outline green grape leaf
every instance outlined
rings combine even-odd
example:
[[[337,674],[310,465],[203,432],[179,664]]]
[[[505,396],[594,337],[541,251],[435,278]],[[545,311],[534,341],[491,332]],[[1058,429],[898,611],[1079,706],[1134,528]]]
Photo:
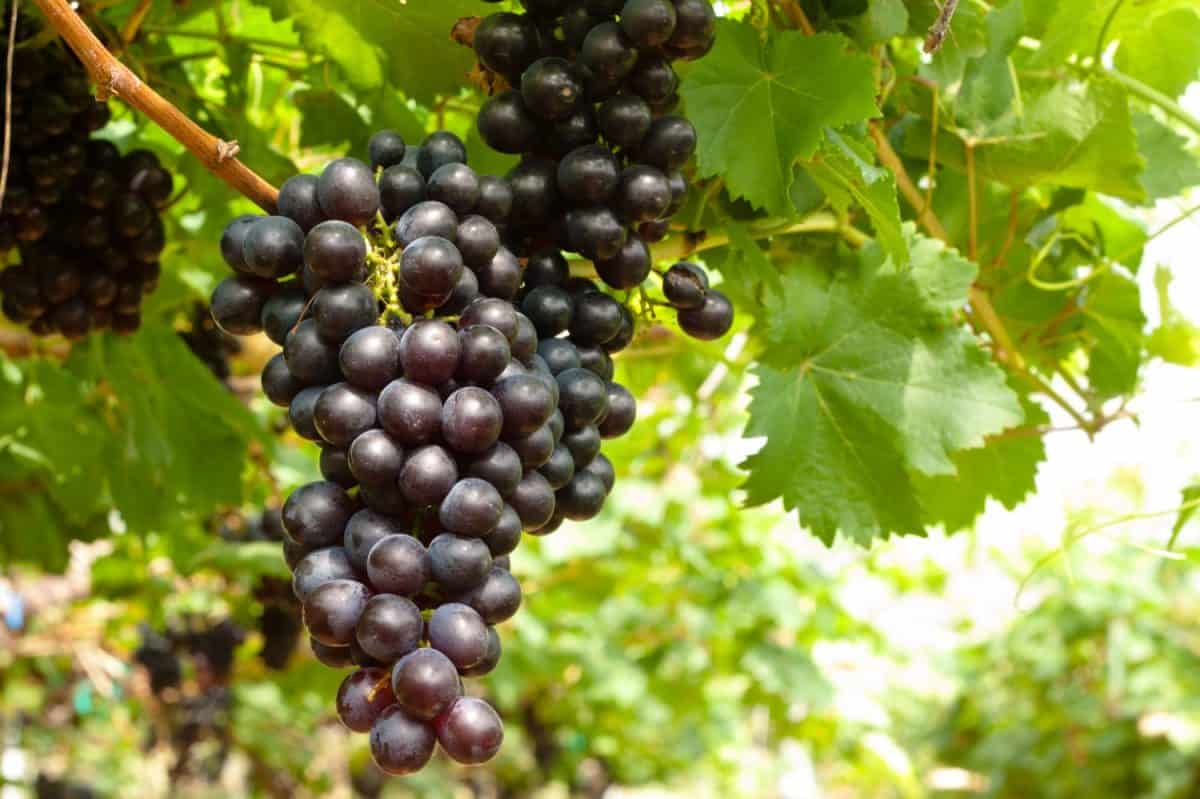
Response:
[[[1193,324],[1175,307],[1170,297],[1170,286],[1173,278],[1170,269],[1160,264],[1156,269],[1154,279],[1159,309],[1159,325],[1149,335],[1146,342],[1148,353],[1169,363],[1189,367],[1200,363],[1200,328]]]
[[[286,578],[290,577],[290,572],[280,553],[279,544],[272,542],[261,541],[257,542],[218,542],[199,551],[181,566],[181,572],[187,574],[205,567],[226,574],[257,578],[263,576]]]
[[[240,469],[234,467],[251,438],[263,436],[249,411],[190,354],[175,332],[165,327],[147,326],[129,339],[95,335],[74,349],[63,366],[86,386],[97,403],[95,410],[106,425],[107,473],[113,501],[131,529],[143,531],[159,528],[175,513],[210,512],[219,505],[237,505],[243,497]]]
[[[812,158],[821,141],[822,129],[861,121],[877,115],[871,58],[846,52],[849,41],[840,35],[820,34],[810,37],[794,31],[773,32],[762,42],[757,31],[748,24],[719,20],[717,42],[712,52],[690,70],[680,90],[699,135],[697,159],[702,176],[722,176],[731,195],[783,216],[790,207],[788,192],[796,160]]]
[[[351,144],[356,145],[365,144],[370,135],[366,124],[356,109],[339,93],[330,89],[309,89],[301,89],[293,94],[294,102],[301,113],[300,142],[302,147],[338,149]]]
[[[1037,470],[1046,457],[1044,438],[1038,428],[1049,423],[1050,417],[1042,408],[1026,397],[1021,397],[1025,420],[1023,426],[989,438],[983,446],[956,451],[952,456],[956,469],[956,475],[919,476],[916,480],[921,503],[930,521],[942,524],[948,532],[969,528],[986,508],[988,499],[994,499],[1010,511],[1035,490]]]
[[[802,165],[840,213],[846,213],[853,203],[861,206],[871,220],[881,246],[900,265],[908,262],[907,244],[903,233],[894,179],[890,171],[873,163],[873,150],[865,140],[854,140],[828,129],[817,159]]]
[[[1088,379],[1093,389],[1106,398],[1131,393],[1136,387],[1144,344],[1143,329],[1147,320],[1142,310],[1138,285],[1131,279],[1111,270],[1087,283],[1086,299],[1082,311],[1085,329],[1091,334],[1094,344],[1089,353]]]
[[[1171,97],[1181,95],[1191,83],[1200,78],[1200,15],[1195,8],[1180,7],[1158,15],[1148,22],[1125,33],[1113,60],[1117,69],[1147,84]]]
[[[1094,194],[1089,194],[1083,201],[1064,210],[1059,216],[1059,226],[1061,230],[1074,230],[1096,242],[1096,249],[1136,273],[1140,266],[1143,251],[1147,238],[1146,229],[1141,222],[1126,216]]]
[[[983,55],[967,63],[955,110],[960,124],[981,131],[986,130],[999,120],[1015,114],[1018,91],[1009,57],[1021,38],[1024,22],[1021,0],[1010,0],[1007,4],[991,8],[984,20],[988,41],[987,50]]]
[[[1181,504],[1167,546],[1168,550],[1173,547],[1179,535],[1188,523],[1195,515],[1200,504],[1200,483],[1193,483],[1182,490]]]
[[[359,0],[349,3],[324,0],[258,0],[269,5],[277,19],[290,18],[300,32],[306,47],[325,56],[338,65],[349,82],[358,90],[375,90],[387,85],[402,89],[410,96],[420,101],[429,101],[440,94],[456,93],[466,82],[465,77],[475,60],[471,50],[452,41],[449,33],[459,17],[490,14],[488,5],[480,0],[444,0],[436,3],[399,0]]]
[[[842,263],[833,275],[810,262],[799,263],[782,275],[783,293],[768,296],[762,322],[765,345],[752,395],[747,437],[766,437],[765,446],[742,465],[751,472],[745,487],[749,504],[761,504],[780,497],[819,538],[829,543],[838,532],[862,544],[891,533],[921,534],[927,523],[913,475],[955,474],[954,451],[983,445],[986,437],[1021,423],[1024,417],[1018,400],[999,369],[968,333],[953,323],[953,312],[965,303],[976,266],[939,243],[912,234],[909,242],[913,265],[898,269],[876,244],[864,249],[857,264]]]
[[[1187,140],[1147,113],[1137,112],[1132,116],[1139,150],[1146,162],[1146,169],[1142,176],[1142,182],[1149,200],[1176,196],[1185,190],[1200,183],[1200,157],[1188,149]]]
[[[905,33],[909,22],[909,13],[902,0],[871,0],[870,6],[862,16],[852,22],[851,28],[855,40],[866,46],[884,42]]]
[[[1086,189],[1137,202],[1146,196],[1140,178],[1146,164],[1139,151],[1125,91],[1111,80],[1094,79],[1086,83],[1059,82],[1035,100],[1027,110],[1019,130],[977,142],[974,149],[976,177],[1022,188],[1043,183]],[[941,162],[959,170],[966,170],[966,143],[960,134],[944,129],[938,132],[937,154]],[[908,126],[903,145],[905,153],[915,158],[927,157],[931,145],[929,124],[923,122]]]

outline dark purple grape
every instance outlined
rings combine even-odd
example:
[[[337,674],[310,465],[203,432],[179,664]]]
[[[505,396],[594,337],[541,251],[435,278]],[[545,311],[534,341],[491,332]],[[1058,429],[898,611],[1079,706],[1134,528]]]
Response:
[[[593,27],[584,38],[578,58],[580,64],[596,76],[613,81],[620,81],[632,70],[637,60],[637,51],[629,38],[618,23],[609,21]]]
[[[424,589],[431,576],[428,554],[424,546],[415,538],[409,535],[391,535],[379,540],[370,550],[366,559],[366,571],[372,587],[378,591],[404,596],[414,596]]]
[[[488,325],[502,333],[511,344],[518,331],[518,322],[515,310],[509,302],[494,298],[481,298],[467,307],[460,317],[459,325],[462,330],[474,325]]]
[[[306,308],[307,300],[301,287],[294,282],[286,284],[264,304],[260,320],[262,329],[271,340],[278,345],[283,346],[289,333],[299,322]]]
[[[607,496],[606,486],[598,475],[584,469],[577,472],[568,484],[558,491],[556,497],[558,510],[571,520],[580,521],[592,518],[599,513]]]
[[[615,472],[611,461],[601,453],[597,455],[584,469],[584,470],[597,476],[604,485],[606,492],[611,492],[615,483]]]
[[[417,293],[432,296],[448,295],[453,290],[464,267],[462,257],[456,246],[448,240],[435,236],[424,236],[406,245],[401,258],[400,275],[405,285]]]
[[[458,136],[445,130],[432,133],[423,141],[418,154],[416,165],[419,170],[428,180],[437,169],[447,164],[456,163],[463,164],[467,163],[467,152],[465,146]]]
[[[418,648],[422,637],[423,623],[420,611],[409,598],[392,594],[379,594],[372,597],[366,604],[357,623],[356,636],[358,643],[368,655],[382,662],[391,663]]]
[[[559,372],[556,377],[560,388],[559,410],[563,413],[567,425],[574,428],[592,424],[604,416],[608,409],[608,396],[605,382],[590,371],[582,368],[575,368]]]
[[[514,616],[520,606],[522,595],[519,584],[508,571],[493,566],[484,581],[466,593],[460,600],[476,610],[488,625],[498,624]]]
[[[329,446],[322,446],[319,461],[319,467],[322,477],[326,480],[337,484],[348,490],[357,485],[358,481],[350,471],[347,452],[344,448]]]
[[[408,716],[397,704],[384,710],[371,729],[369,741],[372,758],[382,771],[392,775],[407,775],[421,770],[431,760],[436,744],[436,737],[431,725]]]
[[[517,453],[525,469],[536,469],[549,460],[556,444],[552,431],[548,425],[544,425],[528,435],[508,438],[508,443]]]
[[[582,100],[583,86],[576,68],[567,60],[556,57],[544,57],[532,63],[521,75],[520,90],[525,107],[533,114],[545,120],[561,119],[571,114]]]
[[[475,665],[486,656],[488,644],[487,626],[477,612],[466,604],[450,602],[439,606],[433,613],[428,622],[428,637],[431,647],[444,655],[461,671]]]
[[[411,208],[426,199],[426,181],[419,171],[412,167],[404,165],[394,165],[384,170],[379,179],[379,187],[381,208],[385,221],[392,223]]]
[[[573,477],[575,470],[574,460],[569,450],[564,445],[557,445],[548,461],[537,469],[547,481],[553,490],[557,490],[563,486]]]
[[[437,740],[445,752],[457,762],[470,765],[482,764],[494,757],[501,747],[503,740],[503,725],[495,710],[483,700],[470,697],[461,697],[436,722]]]
[[[676,24],[673,32],[667,43],[673,57],[682,58],[694,58],[704,54],[711,48],[715,38],[715,30],[716,16],[708,0],[674,0],[676,15]]]
[[[613,258],[594,262],[597,274],[611,288],[623,290],[631,289],[639,285],[649,276],[652,266],[652,257],[649,249],[643,241],[635,235],[631,235]]]
[[[475,212],[497,225],[505,223],[508,219],[512,208],[513,196],[511,188],[505,179],[493,176],[480,176],[480,196]]]
[[[695,127],[684,117],[671,115],[661,117],[655,120],[638,148],[637,155],[640,160],[665,172],[676,170],[683,166],[695,151],[697,141]]]
[[[481,137],[488,145],[498,152],[512,154],[519,154],[533,150],[539,138],[539,131],[537,119],[526,108],[519,93],[511,90],[496,95],[488,100],[479,110],[476,123]]]
[[[485,385],[490,384],[503,370],[511,358],[510,346],[506,337],[496,328],[483,324],[474,324],[459,330],[461,353],[455,377],[460,380]]]
[[[504,417],[503,434],[507,437],[528,435],[543,426],[555,409],[554,397],[541,381],[532,376],[518,375],[500,380],[492,387],[492,392],[500,406]]]
[[[438,518],[443,529],[464,537],[484,537],[498,524],[504,504],[499,492],[491,483],[476,477],[466,477],[457,482],[441,503]]]
[[[370,594],[366,586],[356,580],[340,579],[323,583],[314,589],[303,604],[303,620],[312,637],[325,644],[332,646],[348,646],[354,638],[355,628],[368,600]]]
[[[515,490],[521,478],[523,469],[520,457],[509,445],[503,442],[497,442],[490,448],[469,461],[465,468],[465,474],[485,480],[493,486],[503,497]]]
[[[511,13],[498,13],[486,17],[475,30],[474,45],[477,57],[484,67],[512,79],[517,78],[540,54],[540,38],[538,30],[529,17]]]
[[[511,506],[506,504],[503,510],[499,521],[490,533],[482,539],[492,554],[495,563],[497,558],[505,556],[515,550],[520,541],[522,530],[522,523],[518,514]]]
[[[463,676],[470,677],[481,677],[493,671],[500,661],[502,654],[502,648],[500,638],[494,627],[488,626],[488,651],[484,658],[479,663],[463,672]]]
[[[535,531],[547,523],[555,510],[555,493],[546,479],[537,471],[530,471],[525,474],[517,488],[508,499],[510,504],[519,515],[524,530]]]
[[[612,379],[614,372],[614,366],[611,358],[605,350],[598,347],[579,347],[577,350],[582,367],[591,371],[606,381]]]
[[[701,267],[689,262],[677,262],[663,276],[663,292],[668,302],[675,308],[680,310],[700,308],[704,304],[705,296],[709,283],[707,275]]]
[[[734,314],[732,305],[726,296],[718,291],[710,289],[705,292],[705,299],[701,308],[682,310],[678,312],[678,322],[685,333],[694,338],[705,341],[718,339],[728,332],[732,325]]]
[[[339,669],[349,668],[354,665],[351,655],[350,647],[346,646],[331,647],[310,637],[310,646],[317,660],[330,668]]]
[[[519,290],[522,277],[522,268],[515,255],[508,248],[500,247],[490,261],[475,270],[480,293],[487,297],[497,298],[512,302]]]
[[[446,444],[458,454],[481,454],[497,442],[503,423],[503,413],[499,403],[487,390],[469,386],[454,391],[447,399],[442,407],[441,430]]]
[[[408,714],[417,719],[432,720],[449,708],[462,694],[461,680],[453,662],[442,653],[433,648],[422,648],[410,653],[399,660],[393,668],[391,678],[392,690],[398,703]]]
[[[340,378],[337,348],[328,344],[320,335],[313,319],[304,319],[287,336],[284,347],[284,354],[288,367],[297,379],[309,385],[337,382]]]
[[[313,314],[318,331],[325,340],[340,347],[343,342],[354,332],[374,324],[379,314],[379,304],[370,288],[360,283],[348,283],[335,286],[327,286],[318,292],[313,301]]]
[[[330,163],[322,172],[318,180],[317,192],[320,208],[326,217],[344,221],[353,225],[365,225],[374,218],[380,207],[380,194],[370,167],[360,161],[350,158],[341,158]]]
[[[302,558],[293,570],[292,583],[293,594],[302,602],[306,601],[319,586],[334,580],[352,580],[356,578],[355,571],[346,554],[341,546],[331,546],[311,551]]]
[[[371,326],[357,330],[346,339],[339,350],[339,362],[341,370],[347,381],[366,390],[379,391],[396,377],[399,370],[400,339],[391,329],[381,326]]]
[[[479,178],[473,169],[463,163],[448,163],[437,168],[430,176],[426,188],[428,199],[444,203],[460,216],[465,216],[473,210],[479,198]]]
[[[556,162],[537,158],[525,158],[508,173],[507,178],[512,194],[512,207],[508,222],[519,227],[536,227],[549,223],[558,214],[557,167]]]
[[[597,428],[591,425],[564,433],[561,441],[571,452],[575,460],[577,473],[593,460],[600,450],[601,440]]]
[[[484,580],[491,566],[491,555],[487,545],[477,538],[464,537],[450,533],[441,533],[432,540],[429,546],[429,559],[432,578],[447,591],[456,592],[469,590]]]
[[[473,269],[488,265],[501,248],[501,241],[499,232],[494,224],[482,216],[473,215],[463,218],[457,229],[457,246],[464,264]]]
[[[303,261],[314,275],[324,281],[335,284],[357,279],[364,271],[367,245],[361,233],[352,225],[347,222],[335,219],[322,222],[312,228],[304,239],[303,252]]]
[[[318,178],[314,175],[298,174],[289,178],[281,185],[277,202],[279,214],[292,220],[306,233],[326,218],[320,207],[317,195]]]
[[[406,329],[401,339],[400,365],[405,378],[431,386],[440,385],[453,377],[457,368],[461,352],[461,344],[454,328],[444,322],[433,320],[419,320]],[[464,314],[465,317],[478,303],[473,303]]]
[[[400,473],[399,485],[404,497],[417,506],[424,507],[440,504],[458,479],[457,464],[445,449],[437,445],[430,445],[418,449],[410,453]]]
[[[383,129],[373,134],[368,143],[368,153],[370,162],[373,169],[386,169],[399,164],[403,161],[406,150],[406,145],[402,135],[397,131],[389,129]]]
[[[315,413],[316,403],[324,389],[321,385],[305,388],[297,392],[289,404],[288,409],[289,422],[297,434],[310,441],[321,441],[321,436],[315,425]]]
[[[676,24],[676,10],[671,0],[627,0],[620,13],[622,28],[637,48],[650,49],[666,43],[674,31]]]
[[[366,668],[357,670],[346,677],[339,687],[336,698],[336,707],[339,718],[345,727],[354,732],[365,733],[370,731],[373,725],[385,709],[396,702],[386,670],[376,668]]]
[[[607,412],[597,425],[598,431],[602,438],[609,439],[622,436],[630,430],[636,418],[636,400],[630,392],[622,385],[611,382],[607,384]]]
[[[626,231],[614,212],[606,206],[572,209],[565,217],[565,234],[568,248],[594,261],[615,257],[625,243],[627,236]]]
[[[389,383],[380,394],[378,400],[378,418],[383,428],[393,435],[400,444],[411,447],[431,443],[439,437],[441,427],[442,401],[437,392],[427,386],[403,378]]]
[[[585,346],[592,345],[600,345],[613,338],[619,331],[622,323],[621,306],[617,301],[608,295],[600,292],[589,292],[576,297],[574,301],[573,315],[570,330],[572,340]]]
[[[627,77],[625,84],[628,90],[642,98],[658,111],[669,105],[673,105],[677,99],[678,77],[671,65],[670,61],[660,55],[643,53],[640,57],[636,66]]]
[[[264,306],[275,289],[275,284],[270,281],[240,275],[224,279],[218,283],[212,294],[210,305],[214,321],[225,331],[235,335],[251,335],[260,331],[261,317]],[[51,299],[55,302],[67,299],[63,296],[61,300]],[[60,296],[62,292],[56,292],[53,296]],[[140,289],[138,293],[140,305]]]
[[[282,519],[285,530],[291,540],[309,547],[331,546],[341,540],[345,526],[355,509],[354,502],[342,487],[330,482],[314,482],[300,487],[289,496],[282,509]]]
[[[242,215],[235,218],[227,224],[220,239],[220,251],[223,258],[228,265],[237,272],[245,274],[250,274],[247,270],[244,258],[243,249],[245,238],[251,226],[262,217],[255,215]],[[6,198],[6,210],[11,212],[13,208],[14,193],[10,186]],[[97,178],[103,174],[105,179],[112,180],[106,173],[94,173]],[[88,204],[86,187],[82,191],[85,197],[83,201]],[[106,200],[100,207],[107,205]]]
[[[262,385],[264,393],[273,404],[286,408],[302,387],[299,381],[294,378],[288,368],[282,353],[277,353],[265,365],[262,374]]]
[[[376,485],[395,481],[403,464],[403,451],[401,445],[385,431],[380,429],[372,429],[362,433],[353,440],[349,447],[347,455],[349,470],[357,482]]]

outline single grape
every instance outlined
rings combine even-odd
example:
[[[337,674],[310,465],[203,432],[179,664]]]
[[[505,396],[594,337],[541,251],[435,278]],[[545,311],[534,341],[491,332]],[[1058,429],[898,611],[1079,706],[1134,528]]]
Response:
[[[447,451],[438,445],[430,445],[418,449],[410,453],[400,473],[399,486],[405,498],[410,502],[420,507],[438,505],[458,480],[457,464]]]
[[[734,309],[726,296],[718,291],[710,289],[705,292],[705,300],[701,307],[695,309],[679,310],[678,321],[685,333],[694,338],[707,341],[719,338],[730,330],[734,316]]]
[[[370,167],[360,161],[350,158],[341,158],[330,163],[322,172],[318,180],[317,192],[320,208],[326,217],[341,220],[356,226],[366,224],[374,218],[380,207],[380,194]]]
[[[516,337],[518,330],[518,322],[515,310],[509,302],[494,298],[481,298],[467,307],[460,316],[459,325],[462,330],[474,325],[488,325],[502,333],[510,343]]]
[[[677,99],[678,77],[669,60],[659,55],[642,53],[635,67],[626,78],[625,84],[628,90],[645,100],[649,105],[658,110],[675,103]]]
[[[431,576],[428,553],[423,545],[413,536],[396,534],[380,539],[369,551],[366,558],[366,571],[371,585],[375,590],[403,596],[414,596],[424,589]]]
[[[639,285],[649,276],[652,266],[652,257],[648,247],[637,235],[631,235],[613,258],[595,262],[597,274],[610,287],[621,290],[631,289]]]
[[[520,83],[521,96],[525,106],[531,113],[545,120],[561,119],[571,114],[582,100],[583,86],[576,68],[567,60],[556,57],[544,57],[534,62],[522,73]]]
[[[606,486],[598,475],[584,469],[577,472],[568,484],[556,493],[557,508],[568,518],[577,521],[583,521],[594,517],[599,513],[607,496]]]
[[[214,321],[225,331],[235,335],[251,335],[260,331],[260,327],[263,308],[275,289],[275,283],[266,280],[238,275],[222,280],[215,288],[211,297],[210,306]],[[60,299],[51,299],[52,302],[64,301],[67,297]],[[138,291],[138,302],[140,305],[140,291]]]
[[[620,196],[622,215],[629,222],[649,222],[660,218],[668,211],[672,198],[671,185],[666,175],[661,171],[653,167],[639,164],[626,169],[621,173]]]
[[[403,378],[389,383],[379,395],[377,405],[380,424],[403,446],[418,446],[431,443],[438,439],[441,431],[442,401],[437,392],[426,386]]]
[[[329,646],[318,641],[314,638],[310,638],[310,646],[317,660],[330,668],[339,669],[349,668],[354,666],[349,646]]]
[[[441,503],[438,518],[444,530],[466,537],[482,537],[487,535],[499,521],[504,503],[498,490],[485,480],[475,477],[466,477],[457,482]]]
[[[279,214],[293,220],[305,234],[326,218],[320,208],[317,193],[318,178],[314,175],[298,174],[289,178],[281,185],[277,202]]]
[[[420,611],[409,598],[392,594],[377,594],[368,600],[357,623],[356,638],[359,644],[368,655],[382,662],[391,663],[418,648],[422,636],[423,622]]]
[[[358,435],[349,446],[347,456],[348,469],[357,482],[376,485],[395,481],[403,464],[403,450],[399,442],[382,429],[370,429]]]
[[[433,200],[425,200],[414,205],[405,211],[394,224],[393,231],[397,240],[404,248],[423,237],[437,237],[453,243],[456,239],[457,229],[459,222],[456,213],[444,203]]]
[[[287,336],[284,347],[284,355],[288,368],[297,379],[308,385],[333,383],[340,379],[340,370],[338,364],[338,349],[323,340],[317,329],[316,322],[311,319],[304,319]]]
[[[329,343],[339,346],[355,331],[373,325],[378,317],[379,304],[370,288],[360,283],[349,283],[335,286],[327,286],[318,292],[313,301],[313,314],[319,334]]]
[[[292,591],[301,602],[306,601],[319,586],[334,580],[355,580],[355,571],[346,554],[341,546],[331,546],[314,550],[305,555],[294,568],[292,578]]]
[[[568,248],[594,261],[607,259],[615,257],[625,243],[627,235],[626,230],[611,208],[605,206],[572,209],[565,217],[565,236]]]
[[[448,131],[438,131],[429,135],[422,144],[417,159],[417,168],[428,180],[439,167],[453,163],[465,164],[467,160],[467,152],[464,144],[456,135]]]
[[[356,279],[364,270],[367,251],[366,242],[362,235],[353,225],[341,220],[329,220],[320,223],[310,230],[304,240],[303,259],[308,268],[320,279],[332,283],[340,283]]]
[[[492,447],[473,458],[465,466],[464,474],[485,480],[493,486],[503,497],[515,490],[521,478],[523,469],[520,457],[512,447],[503,442],[496,442]]]
[[[366,390],[379,391],[397,376],[399,369],[400,339],[391,329],[381,326],[370,326],[357,330],[346,339],[339,350],[339,362],[341,370],[348,382]]]
[[[537,158],[529,157],[524,159],[507,174],[506,178],[512,193],[512,206],[508,221],[517,227],[537,227],[548,223],[558,214],[557,167],[555,162]]]
[[[502,654],[502,648],[500,638],[494,627],[488,626],[488,649],[483,659],[473,667],[464,671],[462,676],[471,677],[481,677],[493,671],[500,661]]]
[[[626,348],[632,341],[636,331],[634,317],[626,306],[621,306],[621,314],[622,318],[621,325],[616,335],[603,344],[602,348],[608,363],[605,373],[598,372],[605,380],[612,378],[611,358],[607,358],[607,353],[616,353]]]
[[[417,204],[425,200],[426,181],[417,169],[401,164],[388,167],[381,175],[378,182],[381,208],[385,221],[391,223]]]
[[[348,455],[345,448],[326,445],[321,447],[321,454],[319,460],[319,469],[323,478],[328,481],[333,482],[348,490],[356,486],[358,481],[350,470],[348,462]]]
[[[521,482],[508,500],[520,518],[524,530],[535,531],[546,523],[555,511],[555,493],[546,479],[537,471],[530,471],[525,474]]]
[[[655,120],[639,146],[637,154],[640,160],[665,172],[676,170],[683,166],[695,151],[697,141],[695,128],[686,118],[678,116],[664,116]]]
[[[563,486],[573,477],[575,469],[573,457],[568,449],[562,445],[557,445],[548,461],[538,468],[539,473],[547,480],[552,489],[557,490]]]
[[[493,96],[479,110],[476,122],[481,138],[491,147],[500,153],[519,154],[532,150],[537,143],[539,132],[537,119],[527,110],[519,93],[511,90]]]
[[[476,610],[488,625],[498,624],[514,616],[520,606],[522,595],[519,583],[508,571],[493,566],[484,581],[466,593],[460,600]]]
[[[488,69],[510,78],[517,78],[540,54],[540,38],[538,30],[529,17],[511,13],[500,13],[487,16],[475,30],[474,47],[480,63]]]
[[[558,338],[547,338],[540,341],[538,347],[538,353],[543,359],[552,374],[556,375],[566,370],[581,367],[580,352],[570,340]]]
[[[494,757],[501,747],[503,740],[503,725],[495,710],[483,700],[470,697],[461,697],[436,722],[437,740],[446,753],[457,762],[470,765],[482,764]]]
[[[663,276],[663,292],[668,302],[677,309],[696,309],[702,307],[709,284],[707,275],[701,267],[689,262],[677,262]]]
[[[638,55],[633,43],[618,23],[609,21],[595,26],[588,33],[583,40],[578,57],[580,64],[593,74],[611,81],[620,81],[635,67]]]
[[[594,113],[589,104],[585,103],[569,115],[550,124],[548,135],[543,136],[541,141],[555,158],[560,158],[573,150],[583,146],[595,144],[600,136]]]
[[[348,646],[354,638],[355,628],[369,598],[369,591],[362,583],[349,579],[340,579],[326,582],[316,587],[303,603],[303,620],[312,637],[325,644],[332,646]]]
[[[432,720],[449,708],[462,694],[461,680],[453,662],[442,653],[432,648],[422,648],[408,654],[399,660],[392,669],[391,686],[397,702],[408,714],[417,719]]]
[[[505,179],[493,176],[480,176],[480,195],[475,212],[497,225],[504,224],[508,219],[512,208],[513,196],[511,188]]]
[[[487,390],[468,386],[454,391],[442,405],[441,428],[443,437],[447,445],[458,454],[475,454],[484,452],[496,443],[500,435],[503,422],[503,413],[499,403]]]
[[[399,132],[389,129],[384,129],[373,134],[368,143],[368,155],[373,169],[386,169],[399,164],[403,161],[405,155],[406,147],[403,137]]]
[[[409,717],[397,704],[383,711],[371,729],[369,742],[372,758],[382,771],[392,775],[405,775],[420,771],[431,759],[436,743],[435,733],[429,724]]]
[[[607,386],[607,412],[597,425],[598,432],[602,438],[609,439],[622,436],[630,430],[636,418],[637,407],[635,398],[625,387],[617,383],[609,382]]]
[[[590,371],[582,368],[573,368],[558,373],[556,378],[560,388],[560,399],[558,407],[562,411],[567,425],[574,428],[592,424],[604,416],[608,409],[608,396],[605,382]]]
[[[602,454],[597,454],[595,458],[583,469],[597,476],[601,481],[605,488],[606,492],[611,492],[615,483],[615,472],[612,463],[607,457]]]
[[[480,293],[485,296],[512,302],[519,290],[522,277],[522,268],[516,257],[508,248],[500,247],[490,261],[475,270]]]
[[[400,275],[406,286],[418,293],[433,296],[449,294],[454,288],[464,267],[462,257],[456,246],[448,240],[434,236],[424,236],[406,245],[401,258]]]
[[[528,435],[543,426],[555,409],[554,397],[541,381],[532,376],[516,375],[496,382],[492,388],[492,392],[500,406],[504,416],[503,434],[507,437]]]
[[[264,304],[260,319],[260,324],[263,331],[275,344],[282,346],[286,341],[287,334],[298,324],[307,304],[304,291],[297,283],[291,282],[282,286],[280,290],[273,294]]]
[[[355,509],[354,502],[342,487],[330,482],[316,482],[307,484],[293,491],[284,504],[282,511],[283,524],[289,539],[299,544],[311,547],[329,546],[341,540],[345,526]]]
[[[501,236],[495,225],[483,216],[473,215],[463,218],[458,227],[456,234],[457,245],[465,265],[473,269],[485,266],[490,263],[501,248]]]
[[[403,373],[408,379],[432,386],[437,386],[452,378],[456,371],[461,353],[461,344],[454,328],[444,322],[433,320],[420,320],[405,330],[401,340],[400,362]],[[479,302],[470,305],[463,315],[464,319]]]
[[[277,353],[265,365],[262,374],[262,386],[264,393],[273,404],[283,407],[287,407],[302,388],[302,384],[293,376],[288,368],[282,353]]]
[[[627,0],[620,13],[622,28],[637,48],[650,49],[666,43],[674,31],[676,24],[676,10],[671,0]]]
[[[610,150],[602,145],[588,145],[568,153],[559,163],[557,171],[557,186],[559,194],[575,205],[594,205],[606,202],[616,191],[620,183],[621,175],[617,160]]]
[[[487,626],[477,612],[466,604],[450,602],[439,606],[433,613],[428,622],[428,637],[431,647],[446,656],[460,672],[475,665],[487,655],[488,641]]]
[[[251,226],[262,217],[255,215],[240,215],[229,222],[224,229],[220,241],[220,252],[226,263],[237,272],[249,275],[245,262],[243,251],[245,238]],[[11,213],[16,212],[14,207],[17,196],[13,187],[8,187],[5,210]],[[112,180],[108,173],[97,173],[93,176],[97,179]],[[87,198],[89,192],[86,187],[80,186],[84,202],[89,204]],[[115,183],[105,191],[115,191]],[[104,208],[107,204],[107,198],[99,207]]]
[[[614,337],[620,330],[622,319],[619,303],[609,295],[599,292],[589,292],[575,297],[570,331],[572,340],[583,345],[600,345]]]
[[[463,163],[448,163],[439,167],[430,175],[426,190],[429,200],[439,201],[447,205],[458,215],[464,216],[472,211],[479,198],[479,178],[473,169]]]
[[[565,432],[561,441],[571,452],[575,460],[577,473],[593,460],[600,450],[601,444],[601,439],[596,427],[590,425],[578,429]]]
[[[715,30],[716,16],[708,0],[674,0],[676,15],[676,24],[673,32],[667,43],[674,57],[694,58],[704,54],[711,48],[715,38]]]
[[[485,385],[490,384],[503,370],[511,358],[510,346],[506,337],[494,327],[484,324],[474,324],[459,330],[461,353],[455,377],[460,380]]]
[[[358,669],[346,677],[339,687],[336,698],[336,708],[340,720],[350,731],[362,733],[369,732],[375,722],[385,709],[396,702],[386,670],[374,668]]]

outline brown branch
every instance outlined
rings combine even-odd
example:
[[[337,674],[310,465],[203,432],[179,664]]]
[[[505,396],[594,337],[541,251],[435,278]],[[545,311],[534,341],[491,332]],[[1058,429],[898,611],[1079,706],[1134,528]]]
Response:
[[[230,154],[233,143],[221,141],[204,130],[172,104],[144,83],[109,52],[65,0],[35,0],[51,24],[77,55],[98,87],[97,95],[100,100],[114,95],[148,117],[201,161],[204,166],[228,185],[270,213],[276,210],[278,190]]]
[[[815,34],[815,29],[808,18],[804,11],[796,0],[784,0],[781,5],[785,13],[788,17],[793,27],[800,29],[807,35],[811,36]]]
[[[121,32],[121,43],[122,49],[130,44],[134,39],[150,8],[151,0],[141,0],[127,21]]]
[[[928,31],[924,46],[924,53],[931,54],[936,52],[942,45],[950,29],[952,20],[957,8],[959,0],[946,0],[937,18]]]

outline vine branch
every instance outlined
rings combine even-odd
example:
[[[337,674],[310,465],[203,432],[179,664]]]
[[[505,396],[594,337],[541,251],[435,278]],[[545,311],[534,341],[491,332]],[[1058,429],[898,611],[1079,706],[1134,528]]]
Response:
[[[176,107],[143,82],[108,51],[69,4],[67,0],[35,0],[50,23],[76,54],[97,86],[99,99],[116,96],[148,117],[201,161],[204,166],[233,189],[250,199],[270,214],[276,210],[278,190],[230,154],[236,154],[236,143],[225,142],[211,135]]]
[[[940,48],[949,32],[953,17],[960,0],[946,0],[932,26],[928,30],[923,49],[926,54],[933,54]]]

